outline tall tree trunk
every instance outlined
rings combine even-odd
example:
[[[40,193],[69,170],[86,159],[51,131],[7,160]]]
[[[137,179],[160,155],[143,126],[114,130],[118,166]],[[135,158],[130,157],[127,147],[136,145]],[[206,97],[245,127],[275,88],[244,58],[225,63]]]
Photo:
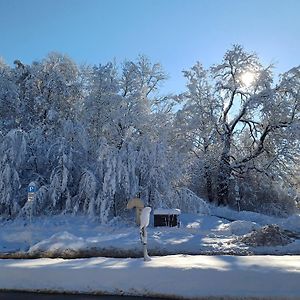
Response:
[[[231,173],[230,162],[230,158],[231,138],[231,134],[232,133],[228,132],[224,134],[224,143],[223,150],[221,155],[218,173],[217,199],[218,203],[218,205],[224,205],[228,204],[229,196],[229,185]]]
[[[208,162],[205,162],[205,175],[206,185],[206,189],[207,195],[209,202],[211,202],[213,201],[213,197],[212,182],[212,178],[211,174],[210,167],[208,164]]]
[[[219,168],[218,180],[217,195],[218,205],[226,205],[228,204],[229,196],[229,180],[231,173],[229,165],[223,160],[221,160]]]
[[[117,217],[117,207],[116,198],[116,194],[114,194],[113,197],[113,213],[114,217]]]

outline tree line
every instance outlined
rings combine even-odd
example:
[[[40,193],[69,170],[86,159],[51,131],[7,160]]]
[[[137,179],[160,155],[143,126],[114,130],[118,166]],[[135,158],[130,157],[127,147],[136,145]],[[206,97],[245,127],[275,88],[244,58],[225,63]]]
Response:
[[[12,67],[0,60],[0,216],[11,218],[26,214],[31,210],[35,214],[81,213],[99,217],[102,222],[107,222],[111,217],[123,215],[128,200],[137,196],[153,207],[178,207],[186,211],[196,212],[202,209],[203,200],[220,205],[230,205],[234,208],[283,215],[296,211],[299,199],[299,124],[300,67],[295,67],[275,79],[273,65],[263,66],[255,53],[247,52],[241,45],[235,45],[225,53],[221,62],[206,69],[198,62],[190,69],[182,72],[187,82],[184,93],[163,95],[160,90],[167,77],[160,64],[152,62],[144,56],[140,56],[134,61],[126,61],[119,66],[112,62],[91,66],[79,66],[66,55],[52,53],[42,60],[27,66],[17,59]],[[38,190],[33,203],[27,203],[27,186],[32,180],[37,184]]]

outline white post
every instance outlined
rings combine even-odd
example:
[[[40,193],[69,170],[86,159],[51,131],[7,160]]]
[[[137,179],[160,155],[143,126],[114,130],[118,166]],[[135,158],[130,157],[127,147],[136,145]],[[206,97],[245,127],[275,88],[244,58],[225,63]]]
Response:
[[[142,209],[140,220],[141,218],[140,230],[140,234],[141,242],[143,245],[143,249],[144,261],[150,261],[151,259],[148,254],[147,247],[147,229],[146,229],[149,224],[151,208],[150,207],[146,207]]]

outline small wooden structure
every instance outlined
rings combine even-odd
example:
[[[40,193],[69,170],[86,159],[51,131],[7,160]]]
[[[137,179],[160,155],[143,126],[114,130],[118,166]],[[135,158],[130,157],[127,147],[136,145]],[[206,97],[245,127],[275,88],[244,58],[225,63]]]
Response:
[[[133,198],[133,199],[129,201],[127,205],[127,209],[130,209],[135,208],[136,210],[136,223],[139,227],[140,225],[140,216],[142,211],[144,207],[144,205],[143,201],[139,198]]]
[[[180,226],[180,213],[181,213],[180,209],[155,209],[154,212],[154,225],[155,227],[159,226],[178,227]]]

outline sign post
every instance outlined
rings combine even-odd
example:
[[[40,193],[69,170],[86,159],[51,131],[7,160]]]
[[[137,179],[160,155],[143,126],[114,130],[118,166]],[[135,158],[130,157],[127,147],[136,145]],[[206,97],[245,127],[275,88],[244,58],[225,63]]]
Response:
[[[31,182],[28,186],[28,195],[27,200],[29,204],[30,202],[30,225],[32,221],[32,216],[33,202],[35,198],[36,194],[36,190],[37,190],[35,182]]]
[[[29,186],[28,184],[28,189],[27,202],[29,203],[30,207],[30,217],[29,215],[30,221],[30,232],[31,230],[30,237],[30,247],[32,244],[32,219],[33,205],[36,195],[37,188],[35,182],[30,182]]]

